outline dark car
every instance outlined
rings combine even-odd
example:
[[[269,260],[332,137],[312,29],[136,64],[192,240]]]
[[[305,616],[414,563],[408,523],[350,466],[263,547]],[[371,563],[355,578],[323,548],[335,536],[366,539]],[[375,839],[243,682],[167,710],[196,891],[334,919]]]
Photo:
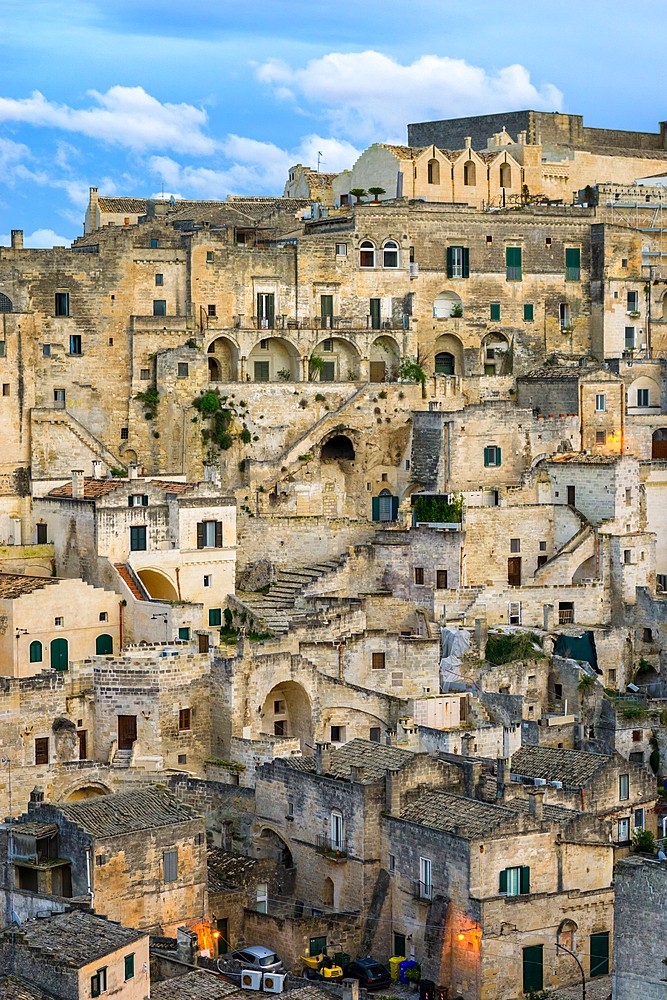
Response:
[[[368,957],[349,963],[345,969],[344,973],[346,978],[353,978],[359,980],[360,986],[370,991],[381,989],[391,985],[391,976],[389,970],[384,966],[372,958]]]

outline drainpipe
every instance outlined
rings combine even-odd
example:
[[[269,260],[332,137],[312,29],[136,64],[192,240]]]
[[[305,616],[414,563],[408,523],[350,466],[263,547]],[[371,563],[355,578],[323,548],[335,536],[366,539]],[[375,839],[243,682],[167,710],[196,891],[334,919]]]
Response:
[[[119,645],[121,651],[123,648],[123,602],[119,600]]]
[[[93,869],[91,853],[91,848],[86,846],[86,862],[87,884],[87,889],[91,904],[91,911],[94,911],[94,900],[93,877]]]

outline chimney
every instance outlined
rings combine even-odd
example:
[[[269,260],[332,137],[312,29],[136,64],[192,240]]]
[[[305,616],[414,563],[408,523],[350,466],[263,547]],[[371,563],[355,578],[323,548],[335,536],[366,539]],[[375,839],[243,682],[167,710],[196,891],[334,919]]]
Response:
[[[42,804],[44,803],[44,789],[40,786],[36,786],[31,792],[28,807],[28,812],[38,808]]]
[[[472,140],[470,136],[466,137],[464,138],[465,148],[469,149],[471,148]]]
[[[136,463],[132,462],[129,466],[128,470],[129,480],[137,480],[138,476],[138,468]]]
[[[462,755],[469,756],[472,754],[474,746],[474,736],[467,732],[462,735],[461,740],[461,749]]]
[[[342,1000],[359,1000],[359,981],[355,979],[342,979]]]
[[[72,499],[83,499],[85,486],[84,474],[84,470],[72,470]]]
[[[11,230],[11,245],[12,249],[23,249],[23,230],[17,230]]]
[[[327,742],[318,742],[316,745],[315,757],[316,765],[316,772],[320,775],[329,773],[331,761],[331,744]]]
[[[400,790],[397,773],[387,768],[385,774],[385,805],[386,811],[389,815],[396,816],[400,816]]]
[[[365,776],[365,767],[358,765],[351,765],[350,772],[351,770],[351,781],[359,783],[363,783]]]
[[[464,783],[464,794],[466,798],[472,799],[476,799],[476,791],[481,777],[483,765],[482,761],[463,761]]]
[[[102,462],[99,460],[93,460],[92,465],[92,471],[94,479],[102,479]]]
[[[506,782],[510,779],[509,762],[507,758],[502,757],[498,757],[496,763],[497,791],[497,799],[504,799],[505,788]]]
[[[544,820],[544,799],[546,790],[544,786],[533,786],[529,792],[529,813],[534,816],[539,821]]]

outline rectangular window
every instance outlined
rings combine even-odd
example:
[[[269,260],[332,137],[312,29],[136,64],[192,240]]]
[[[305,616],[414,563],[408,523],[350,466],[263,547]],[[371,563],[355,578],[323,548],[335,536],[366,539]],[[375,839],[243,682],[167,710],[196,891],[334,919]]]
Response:
[[[521,602],[510,602],[508,606],[508,623],[511,625],[521,625]]]
[[[566,280],[575,281],[579,281],[581,276],[580,259],[580,248],[566,248],[565,253],[565,276]]]
[[[500,894],[511,896],[530,894],[530,869],[527,865],[507,868],[501,871],[499,877],[499,890]]]
[[[420,897],[426,899],[430,899],[432,891],[432,864],[430,859],[420,858]]]
[[[157,273],[155,275],[155,285],[158,286],[163,286],[163,274]]]
[[[469,278],[469,249],[464,247],[457,246],[447,247],[447,274],[448,278]]]
[[[10,396],[11,389],[10,388],[10,383],[3,383],[2,390],[2,395],[6,397],[6,396]]]
[[[163,878],[165,882],[169,882],[176,881],[178,877],[178,849],[166,851],[163,854]]]
[[[614,684],[616,681],[616,670],[611,668],[608,672],[608,680],[609,684]]]
[[[437,589],[448,589],[448,571],[438,569],[436,572],[436,585]]]
[[[395,855],[391,854],[389,854],[389,867],[388,869],[390,873],[394,873],[396,869],[395,866]]]
[[[372,652],[372,669],[377,670],[381,669],[385,669],[385,652]]]
[[[47,523],[39,523],[36,525],[37,537],[37,544],[47,544],[48,539],[47,528]]]
[[[179,640],[190,640],[190,628],[184,626],[179,628]]]
[[[571,318],[570,307],[568,303],[559,303],[559,320],[561,331],[567,331],[571,329]]]
[[[222,521],[204,521],[197,524],[197,549],[210,548],[219,548],[223,547],[223,542]]]
[[[154,248],[152,249],[158,248],[158,240],[156,239],[151,239],[150,242],[150,248]]]
[[[595,408],[596,412],[606,412],[606,393],[597,393],[595,399]]]
[[[639,808],[634,810],[634,828],[638,830],[644,830],[644,808]]]
[[[55,294],[55,316],[70,316],[69,305],[69,292],[59,292]]]
[[[627,801],[629,798],[629,774],[620,774],[619,777],[619,801]]]
[[[629,761],[638,764],[644,764],[644,753],[640,751],[635,752],[631,752],[629,755]]]
[[[624,549],[624,564],[629,565],[632,563],[632,549]]]
[[[135,973],[134,966],[134,953],[125,956],[124,962],[125,966],[125,982],[133,978]]]
[[[637,389],[637,407],[649,407],[649,388]]]
[[[320,372],[320,382],[335,382],[335,371],[336,367],[335,362],[323,362]]]
[[[208,574],[203,576],[203,586],[206,588],[210,588],[212,584],[212,575]]]
[[[57,627],[63,627],[64,625],[64,617],[62,616],[56,616],[54,619],[54,625]]]
[[[217,313],[216,308],[216,304],[208,304],[207,307],[207,313],[208,317],[216,317]]]
[[[347,256],[347,243],[337,243],[335,252],[337,256]]]
[[[630,838],[630,822],[628,818],[625,818],[618,821],[617,828],[618,843],[627,843]]]
[[[381,739],[381,731],[380,727],[371,727],[369,733],[369,739],[370,741],[379,743]]]
[[[330,726],[330,742],[341,742],[341,726]]]
[[[490,321],[500,321],[500,303],[490,303]]]
[[[219,608],[215,609],[211,608],[208,614],[209,626],[214,627],[221,625],[221,609]]]
[[[522,280],[522,249],[519,247],[506,247],[506,280]]]
[[[144,506],[148,506],[148,495],[140,494],[132,494],[128,496],[128,507]]]
[[[69,342],[69,353],[72,355],[80,355],[82,352],[82,340],[81,335],[70,335]]]
[[[51,344],[42,344],[42,353],[44,357],[49,357],[51,354]],[[3,357],[4,355],[4,341],[3,343]]]
[[[179,710],[179,731],[185,731],[191,729],[191,712],[190,708],[184,708]]]
[[[501,449],[497,446],[488,446],[484,448],[484,467],[498,467],[501,463]]]
[[[91,978],[91,997],[98,997],[107,991],[107,968],[105,967],[98,970]]]
[[[104,611],[99,613],[99,621],[101,622],[105,622],[109,621],[108,612]]]
[[[635,347],[635,328],[631,326],[625,326],[625,350],[633,350]]]
[[[634,312],[638,310],[638,292],[635,290],[631,290],[627,292],[627,312]]]
[[[270,379],[269,365],[270,365],[269,361],[254,361],[254,380],[257,382],[268,382]]]
[[[166,300],[153,300],[153,316],[166,316]]]
[[[147,546],[146,533],[146,526],[131,526],[130,531],[130,547],[131,551],[146,551]]]
[[[574,623],[574,602],[559,602],[558,609],[558,624],[565,625]]]
[[[516,538],[512,538],[510,541],[510,551],[513,553],[520,553],[520,539]]]
[[[424,585],[424,571],[423,567],[414,567],[414,581],[416,585]]]
[[[596,431],[596,445],[606,445],[606,433],[605,429],[600,431]]]
[[[179,378],[184,378],[189,376],[189,367],[188,363],[178,363],[177,370],[177,374]]]
[[[381,299],[377,298],[371,298],[369,301],[369,307],[371,322],[371,329],[381,329]]]
[[[534,319],[534,309],[533,304],[524,304],[524,322],[532,322]]]
[[[273,329],[275,316],[275,297],[274,293],[265,293],[261,292],[257,294],[257,329]]]
[[[150,378],[150,373],[151,375],[150,369],[140,369],[140,379],[143,380],[149,380]]]
[[[37,738],[35,741],[35,764],[49,764],[49,742],[48,738]]]
[[[274,723],[274,736],[282,737],[286,735],[285,726],[285,720],[275,720]]]
[[[214,252],[210,250],[206,252],[206,262],[211,264],[214,260]]]
[[[262,913],[268,913],[268,883],[257,883],[256,888],[256,911]]]
[[[631,505],[632,503],[632,488],[626,488],[625,491],[625,504],[627,505]]]
[[[121,440],[128,440],[129,436],[129,428],[125,427],[121,429],[120,436]]]
[[[609,973],[609,932],[603,932],[590,935],[590,979],[601,976],[607,976]]]

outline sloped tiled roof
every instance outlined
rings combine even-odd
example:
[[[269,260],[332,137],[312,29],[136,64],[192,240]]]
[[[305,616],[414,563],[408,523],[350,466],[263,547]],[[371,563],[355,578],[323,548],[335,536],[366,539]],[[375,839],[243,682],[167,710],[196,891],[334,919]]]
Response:
[[[223,891],[227,889],[236,887],[244,882],[244,878],[258,866],[258,859],[215,848],[207,850],[208,885],[209,891]]]
[[[467,838],[481,837],[509,822],[515,820],[517,812],[511,808],[438,791],[431,791],[425,793],[402,810],[401,817],[406,820]]]
[[[354,739],[341,747],[330,751],[330,765],[325,772],[329,777],[350,779],[351,766],[364,767],[363,783],[371,783],[384,777],[386,770],[397,770],[414,758],[414,753],[394,746],[386,746],[373,741],[361,739]],[[285,758],[285,764],[294,769],[312,773],[316,772],[315,756]]]
[[[59,579],[51,577],[39,577],[22,574],[0,573],[0,598],[7,599],[14,599],[51,585],[59,583]]]
[[[545,380],[556,380],[569,379],[578,380],[581,376],[583,370],[577,367],[557,366],[546,366],[527,372],[517,377],[521,380],[534,379]]]
[[[612,760],[611,756],[570,749],[528,745],[520,748],[511,758],[510,770],[513,774],[550,781],[560,781],[571,787],[580,787]]]
[[[97,479],[92,477],[84,479],[84,499],[96,499],[114,491],[120,486],[123,480],[117,479]],[[48,497],[72,498],[72,481],[67,483],[54,489],[47,494]]]
[[[177,977],[165,980],[151,985],[151,1000],[215,1000],[239,993],[239,987],[223,980],[213,972],[203,969],[198,969]]]
[[[95,837],[109,837],[191,821],[200,818],[200,814],[164,788],[153,786],[139,790],[101,796],[79,801],[58,803],[57,808],[71,821],[86,830]]]
[[[424,147],[412,147],[383,143],[377,144],[388,150],[401,159],[416,159],[422,152]]]
[[[145,932],[121,925],[85,911],[75,910],[67,913],[55,914],[47,919],[31,920],[24,923],[16,933],[22,937],[28,946],[50,955],[60,963],[75,968],[81,968],[147,936]]]
[[[31,983],[17,976],[6,975],[0,977],[0,1000],[53,1000],[53,995],[48,993]]]
[[[131,198],[125,197],[112,197],[102,196],[98,198],[98,204],[101,211],[112,212],[121,212],[128,211],[134,213],[144,214],[146,210],[146,199]]]

